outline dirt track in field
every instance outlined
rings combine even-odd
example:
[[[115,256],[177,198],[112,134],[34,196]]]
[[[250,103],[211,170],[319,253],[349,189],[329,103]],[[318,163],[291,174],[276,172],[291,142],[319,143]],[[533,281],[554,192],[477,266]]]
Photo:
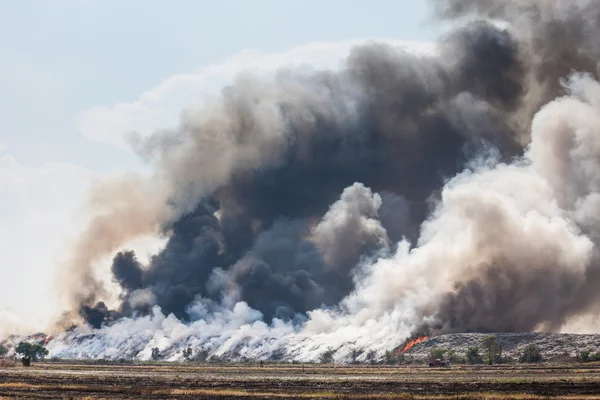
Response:
[[[578,398],[600,398],[600,366],[585,364],[554,366],[504,366],[482,367],[453,366],[449,368],[433,369],[427,367],[329,366],[270,365],[265,367],[232,365],[224,366],[167,364],[153,365],[102,365],[51,363],[41,363],[29,368],[20,367],[0,369],[0,398],[35,398],[144,399],[241,399],[264,398],[366,399],[371,398],[447,398],[453,396],[472,399],[529,398],[533,399],[551,397]]]

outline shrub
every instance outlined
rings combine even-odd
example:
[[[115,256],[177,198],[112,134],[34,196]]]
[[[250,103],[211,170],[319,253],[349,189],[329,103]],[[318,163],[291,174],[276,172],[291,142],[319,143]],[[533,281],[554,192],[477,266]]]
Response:
[[[483,359],[481,355],[479,353],[479,348],[475,346],[476,347],[469,347],[466,353],[466,357],[465,357],[468,364],[481,364],[483,363]]]
[[[519,359],[519,362],[526,363],[533,363],[542,362],[543,358],[539,349],[539,347],[534,344],[529,344],[524,350]]]

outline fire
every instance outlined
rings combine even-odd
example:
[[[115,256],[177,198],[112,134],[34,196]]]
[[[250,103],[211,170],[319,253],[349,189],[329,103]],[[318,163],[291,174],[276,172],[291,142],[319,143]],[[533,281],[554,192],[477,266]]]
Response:
[[[422,342],[430,338],[428,337],[430,336],[425,336],[412,340],[406,344],[401,352],[402,353],[404,353],[414,346],[414,345]]]

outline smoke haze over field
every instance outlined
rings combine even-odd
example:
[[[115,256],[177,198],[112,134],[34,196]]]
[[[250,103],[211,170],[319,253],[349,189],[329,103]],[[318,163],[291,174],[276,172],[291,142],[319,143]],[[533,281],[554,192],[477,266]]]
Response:
[[[125,181],[104,183],[91,197],[96,214],[71,256],[62,278],[75,314],[89,324],[58,335],[50,345],[52,354],[63,357],[149,358],[152,347],[159,347],[165,358],[176,359],[188,345],[214,356],[314,360],[326,348],[340,349],[335,357],[342,360],[353,346],[381,354],[412,335],[464,332],[559,330],[571,320],[598,311],[600,209],[600,86],[597,74],[600,3],[589,1],[456,1],[434,2],[439,17],[459,20],[455,29],[439,39],[433,54],[417,54],[377,42],[353,48],[340,71],[281,71],[269,78],[244,73],[211,105],[184,113],[178,127],[146,138],[131,136],[132,147],[154,168],[152,180],[129,175]],[[129,239],[150,233],[164,235],[165,247],[144,264],[133,251],[117,252]],[[92,271],[95,261],[106,256],[113,257],[111,274],[121,290],[117,307],[109,307],[107,291]]]

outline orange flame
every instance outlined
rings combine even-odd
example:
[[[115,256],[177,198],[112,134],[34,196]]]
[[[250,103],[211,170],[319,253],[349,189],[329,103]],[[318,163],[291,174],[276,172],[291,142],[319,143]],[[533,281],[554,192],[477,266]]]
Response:
[[[422,342],[430,338],[428,337],[430,336],[425,336],[412,340],[406,344],[401,352],[402,353],[404,353],[414,346],[414,345]]]

